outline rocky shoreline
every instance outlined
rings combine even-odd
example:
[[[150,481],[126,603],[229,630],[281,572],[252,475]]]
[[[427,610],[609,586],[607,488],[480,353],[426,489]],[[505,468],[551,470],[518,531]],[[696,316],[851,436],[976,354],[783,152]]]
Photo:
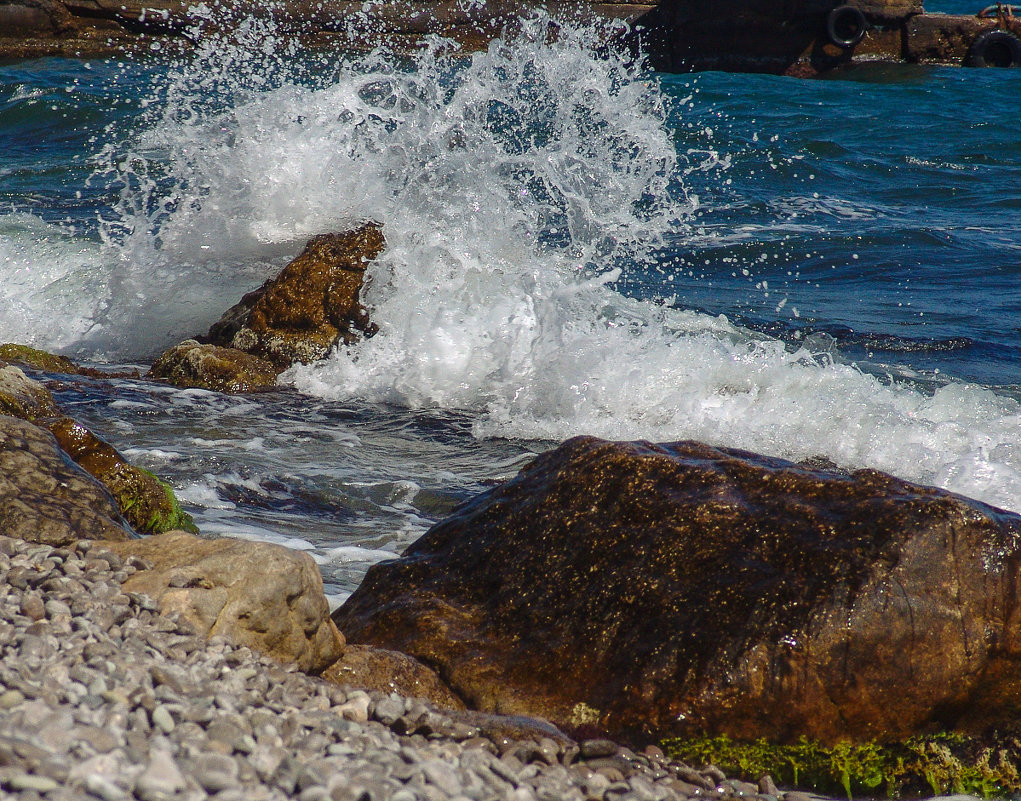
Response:
[[[910,484],[875,471],[843,472],[831,464],[803,464],[695,443],[612,443],[580,436],[535,459],[512,479],[460,506],[395,560],[376,566],[346,604],[330,615],[319,570],[308,555],[264,542],[201,538],[175,529],[185,521],[170,489],[63,412],[38,378],[74,381],[77,365],[26,347],[0,347],[0,521],[0,787],[20,799],[300,799],[306,801],[449,799],[626,799],[747,798],[759,801],[809,801],[805,793],[779,791],[767,770],[731,780],[717,767],[669,759],[656,744],[638,753],[618,743],[665,743],[666,737],[732,736],[768,746],[799,741],[833,746],[849,798],[853,781],[868,788],[979,788],[988,797],[1020,790],[1017,735],[1021,517],[941,490]],[[376,332],[358,298],[365,266],[386,246],[377,225],[317,238],[275,278],[247,295],[204,335],[180,344],[159,358],[147,378],[224,392],[255,392],[270,385],[290,363],[320,359],[331,347]],[[937,742],[938,778],[924,764],[909,778],[860,762],[881,737],[906,741],[947,732],[970,735],[968,765]]]
[[[179,614],[162,614],[151,596],[123,591],[123,584],[150,566],[140,557],[121,558],[99,542],[83,541],[65,549],[0,537],[0,785],[13,799],[136,799],[143,801],[216,798],[223,801],[297,798],[301,801],[485,799],[581,801],[587,799],[662,801],[691,798],[783,799],[766,777],[756,786],[728,779],[711,767],[700,771],[668,759],[654,746],[639,754],[605,740],[573,741],[540,722],[445,711],[422,701],[329,683],[220,637],[204,638]]]
[[[415,48],[428,34],[440,34],[470,51],[483,48],[506,26],[529,8],[548,7],[560,13],[587,15],[607,19],[633,20],[657,7],[655,0],[623,0],[619,2],[533,3],[510,0],[472,4],[449,0],[403,0],[367,3],[342,0],[314,3],[292,0],[267,5],[239,2],[208,4],[208,14],[195,16],[190,8],[195,4],[181,0],[155,0],[143,4],[114,2],[107,0],[0,0],[0,58],[34,58],[48,56],[97,57],[127,54],[135,56],[187,49],[204,36],[229,30],[233,20],[248,17],[273,20],[276,33],[300,40],[307,47],[337,49],[364,49],[383,42],[396,50]]]

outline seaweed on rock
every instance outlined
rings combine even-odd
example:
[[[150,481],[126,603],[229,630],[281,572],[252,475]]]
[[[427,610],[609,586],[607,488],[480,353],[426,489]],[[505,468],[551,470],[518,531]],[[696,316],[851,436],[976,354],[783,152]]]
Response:
[[[736,741],[726,736],[664,740],[661,745],[668,756],[698,765],[712,764],[729,774],[753,780],[767,773],[781,784],[827,792],[844,792],[849,799],[862,794],[895,798],[924,795],[969,794],[985,798],[1002,797],[1021,792],[1021,740],[1014,734],[999,734],[984,738],[944,732],[891,743],[841,741],[829,747],[803,736],[795,744],[774,744],[762,738],[749,742]]]

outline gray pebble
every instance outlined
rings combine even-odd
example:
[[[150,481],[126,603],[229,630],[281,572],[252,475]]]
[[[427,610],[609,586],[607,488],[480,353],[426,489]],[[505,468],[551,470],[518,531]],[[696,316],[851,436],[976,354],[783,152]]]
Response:
[[[172,715],[165,706],[159,705],[154,708],[151,715],[153,725],[157,727],[165,734],[170,734],[174,729],[176,724]]]
[[[50,777],[30,774],[16,774],[7,781],[9,788],[16,791],[22,791],[26,790],[35,791],[41,793],[46,793],[59,788],[59,783]]]
[[[85,788],[90,794],[106,801],[121,801],[127,798],[127,794],[113,782],[99,774],[95,773],[91,773],[86,778],[84,784]]]
[[[588,798],[678,801],[690,795],[714,796],[718,773],[695,771],[650,750],[639,757],[604,739],[566,746],[556,741],[494,741],[450,711],[436,710],[421,701],[323,683],[219,637],[208,641],[196,636],[186,620],[162,616],[149,596],[122,593],[119,581],[142,566],[129,559],[123,564],[99,543],[85,550],[35,548],[0,536],[0,709],[4,714],[4,735],[18,739],[18,750],[0,748],[0,783],[22,801],[45,797],[123,801],[200,801],[208,795],[219,801],[384,801],[476,801],[480,799],[583,801]],[[732,782],[730,792],[751,788]],[[567,769],[577,755],[584,760]]]
[[[141,801],[164,801],[185,788],[184,778],[170,753],[161,749],[154,749],[148,764],[138,778],[135,785],[135,793]]]
[[[218,754],[204,754],[197,759],[191,774],[203,789],[210,793],[215,793],[238,785],[238,778],[239,770],[237,762],[229,756]]]

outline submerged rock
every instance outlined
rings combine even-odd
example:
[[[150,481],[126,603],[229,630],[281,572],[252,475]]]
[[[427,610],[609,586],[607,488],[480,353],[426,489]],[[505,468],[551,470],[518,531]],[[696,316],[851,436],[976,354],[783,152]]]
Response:
[[[163,615],[178,614],[194,626],[196,632],[208,636],[222,635],[230,641],[287,662],[294,662],[305,672],[318,673],[341,657],[345,642],[330,618],[319,569],[309,555],[269,543],[228,539],[204,540],[179,530],[139,540],[110,544],[108,548],[123,558],[136,556],[152,564],[151,568],[137,572],[124,583],[124,592],[144,593],[156,600]]]
[[[110,540],[127,539],[132,536],[121,521],[117,506],[105,489],[82,470],[70,462],[47,431],[27,421],[0,414],[0,534],[52,546],[65,546],[83,538]]]
[[[514,479],[476,498],[428,532],[398,560],[377,564],[334,618],[350,641],[404,651],[429,664],[471,706],[485,711],[542,716],[567,726],[587,725],[632,738],[725,733],[735,738],[898,739],[941,728],[974,731],[1016,718],[1021,710],[1021,618],[1019,614],[1021,517],[943,491],[911,484],[869,469],[847,475],[698,443],[615,443],[579,437],[536,459]]]
[[[147,377],[165,380],[179,387],[197,387],[227,393],[245,393],[275,386],[279,371],[268,361],[236,349],[207,344],[203,345],[195,340],[186,340],[165,352],[151,367]]]
[[[211,328],[205,340],[211,344],[230,347],[264,358],[282,370],[297,362],[308,363],[323,358],[337,343],[349,344],[376,331],[359,299],[365,268],[384,250],[385,242],[379,224],[368,223],[350,232],[317,236],[310,240],[301,254],[288,264],[278,276],[247,295]]]

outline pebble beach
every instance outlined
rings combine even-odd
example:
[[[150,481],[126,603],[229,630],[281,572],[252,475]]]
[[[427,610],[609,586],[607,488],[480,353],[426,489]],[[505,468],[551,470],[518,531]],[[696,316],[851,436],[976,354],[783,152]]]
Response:
[[[639,754],[605,740],[570,741],[551,728],[545,737],[542,723],[442,711],[417,700],[337,686],[220,639],[197,636],[186,621],[160,614],[151,597],[121,591],[121,583],[147,564],[136,557],[123,558],[88,540],[72,548],[53,548],[0,536],[0,786],[3,798],[168,801],[295,799],[302,801],[403,801],[453,799],[666,801],[670,799],[739,797],[775,801],[783,796],[766,777],[759,786],[728,779],[714,767],[699,770],[668,759],[654,746]],[[506,733],[531,726],[536,736],[518,739]],[[803,793],[787,793],[786,801],[806,801]]]

